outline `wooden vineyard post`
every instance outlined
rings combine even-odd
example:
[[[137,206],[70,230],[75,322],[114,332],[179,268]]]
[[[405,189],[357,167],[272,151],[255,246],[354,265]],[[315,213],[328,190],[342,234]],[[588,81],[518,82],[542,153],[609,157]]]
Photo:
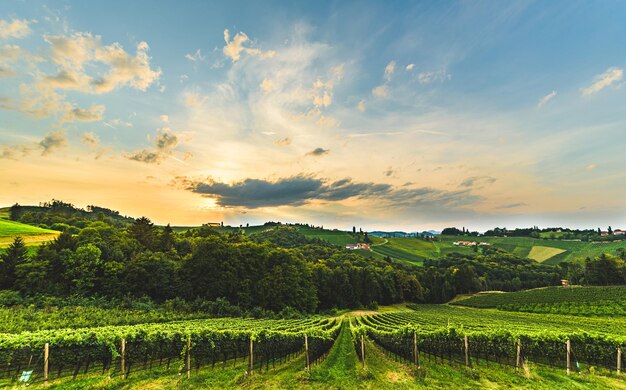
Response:
[[[416,332],[414,332],[413,343],[413,349],[414,363],[419,369],[419,361],[417,345],[417,341]]]
[[[251,336],[250,341],[250,357],[249,361],[250,365],[249,369],[251,375],[253,371],[254,360],[253,353],[253,340]]]
[[[190,377],[191,365],[190,353],[191,343],[191,337],[192,336],[188,335],[187,342],[186,360],[187,372],[187,379],[191,378]]]
[[[364,340],[364,336],[362,333],[361,338],[361,351],[362,363],[362,367],[365,368],[365,353]]]
[[[566,360],[566,369],[567,375],[570,375],[571,369],[571,343],[569,338],[568,337],[566,344],[567,351]]]
[[[466,334],[464,337],[465,361],[466,368],[467,367],[469,367],[469,346],[468,337]]]
[[[126,343],[124,338],[122,338],[121,343],[121,378],[124,379],[125,379],[125,351]]]
[[[618,347],[617,350],[617,375],[620,375],[621,373],[621,368],[622,352],[621,347]]]
[[[308,335],[305,334],[305,344],[306,362],[306,369],[309,370],[310,370],[310,359],[308,341]]]
[[[520,368],[521,364],[521,340],[519,337],[517,340],[517,344],[516,363],[516,370],[518,370]]]
[[[49,371],[49,343],[45,343],[44,348],[44,364],[43,371],[44,383],[46,387],[48,385]]]

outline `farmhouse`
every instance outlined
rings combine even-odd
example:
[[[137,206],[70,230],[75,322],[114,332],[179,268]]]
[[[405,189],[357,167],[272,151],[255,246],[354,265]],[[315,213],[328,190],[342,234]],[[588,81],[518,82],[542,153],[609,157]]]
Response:
[[[345,248],[349,250],[356,250],[360,249],[365,250],[370,250],[370,245],[368,244],[362,243],[358,243],[356,244],[346,244]]]
[[[492,244],[485,242],[480,242],[480,243],[469,241],[456,241],[458,242],[454,242],[453,245],[460,246],[472,246],[476,245],[483,246],[489,246]]]
[[[625,230],[617,229],[613,231],[613,234],[617,236],[618,235],[626,235],[626,231]]]

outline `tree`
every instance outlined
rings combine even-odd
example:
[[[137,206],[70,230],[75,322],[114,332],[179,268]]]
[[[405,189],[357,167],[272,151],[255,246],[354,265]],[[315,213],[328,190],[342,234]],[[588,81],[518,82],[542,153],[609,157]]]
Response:
[[[22,207],[17,203],[10,207],[9,218],[14,221],[18,221],[23,213]]]
[[[27,253],[27,249],[21,236],[17,236],[7,249],[5,253],[0,256],[0,289],[10,289],[15,286],[16,276],[16,269],[18,265],[26,262],[28,258]]]
[[[613,235],[613,231],[611,227],[612,226],[609,226],[607,232],[608,230],[608,234],[610,235]]]
[[[175,242],[173,229],[171,227],[169,223],[163,230],[161,234],[160,241],[160,246],[162,251],[166,252],[170,250],[175,247],[174,246]]]
[[[145,247],[152,250],[154,248],[155,240],[155,229],[153,224],[149,218],[145,217],[141,217],[134,222],[129,228],[130,236],[134,238],[138,241]]]
[[[97,276],[102,267],[101,254],[101,250],[93,244],[88,244],[83,246],[78,247],[76,251],[70,256],[68,267],[66,267],[66,272],[73,283],[75,288],[78,293],[92,293],[96,284]]]
[[[462,231],[455,227],[450,227],[443,229],[444,230],[440,233],[443,235],[447,235],[454,236],[462,235]]]
[[[357,227],[353,226],[353,234],[356,234],[356,228]]]

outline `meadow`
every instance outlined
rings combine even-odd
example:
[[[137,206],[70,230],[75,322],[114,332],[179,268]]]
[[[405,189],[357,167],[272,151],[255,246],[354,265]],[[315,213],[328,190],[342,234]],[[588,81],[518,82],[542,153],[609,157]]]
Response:
[[[39,245],[42,243],[50,241],[60,234],[58,231],[40,228],[35,226],[24,224],[5,219],[0,218],[0,248],[8,246],[13,241],[16,236],[21,236],[27,245]]]

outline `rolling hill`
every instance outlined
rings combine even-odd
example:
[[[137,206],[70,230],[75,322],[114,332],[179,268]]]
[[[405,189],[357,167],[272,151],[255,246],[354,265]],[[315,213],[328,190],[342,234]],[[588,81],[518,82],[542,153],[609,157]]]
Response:
[[[8,246],[13,241],[16,236],[21,236],[27,245],[38,245],[53,239],[60,234],[58,231],[50,230],[41,228],[4,219],[0,219],[0,248]]]

